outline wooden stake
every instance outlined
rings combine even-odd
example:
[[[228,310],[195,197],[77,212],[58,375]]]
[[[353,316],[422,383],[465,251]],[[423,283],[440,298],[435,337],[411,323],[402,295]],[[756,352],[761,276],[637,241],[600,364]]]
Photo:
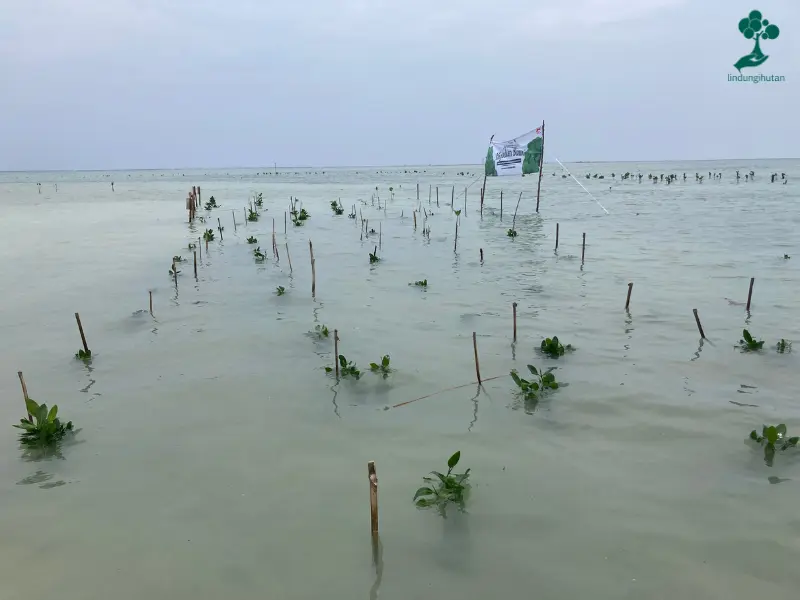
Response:
[[[287,258],[289,263],[290,271],[291,274],[292,272],[292,265],[290,256],[289,251],[288,243],[286,243]]]
[[[438,185],[436,188],[436,193],[437,207],[439,207],[439,200]]]
[[[197,280],[197,251],[194,251],[194,275]]]
[[[382,247],[382,222],[379,222],[379,247],[383,248]]]
[[[368,461],[368,476],[370,488],[370,502],[371,524],[371,530],[372,534],[378,534],[378,482],[375,465],[374,461]]]
[[[457,218],[456,222],[455,235],[454,248],[454,252],[458,251],[457,250],[457,245],[458,229],[459,219]]]
[[[484,261],[484,257],[483,250],[484,249],[480,248],[480,262],[483,263]]]
[[[197,206],[199,207],[201,204],[201,189],[199,185],[197,188]]]
[[[309,238],[309,244],[310,256],[312,275],[312,298],[315,294],[315,262],[312,243]]]
[[[153,313],[153,304],[152,291],[149,291],[149,311],[152,317]]]
[[[469,188],[465,187],[464,210],[465,218],[467,215],[467,197],[468,189]]]
[[[512,302],[513,318],[513,341],[516,342],[517,340],[517,302]]]
[[[24,398],[25,402],[26,411],[27,413],[27,400],[30,400],[28,393],[27,388],[22,371],[18,371],[18,375],[22,388]],[[32,416],[28,411],[28,418],[30,422],[34,421]]]
[[[454,205],[454,185],[452,186],[451,195],[451,210],[453,211],[455,210]]]
[[[202,248],[201,239],[202,238],[198,237],[198,242],[197,246],[199,250],[200,254],[200,259],[202,262]]]
[[[338,357],[339,355],[338,344],[339,340],[338,335],[338,330],[335,328],[334,333],[335,357],[334,355],[335,362],[335,375],[338,381],[340,375],[339,370],[339,361]]]
[[[698,310],[695,308],[693,311],[697,326],[702,339],[707,339],[706,337],[698,315]]]
[[[557,223],[556,226],[556,233],[555,250],[559,249],[558,248],[559,240],[559,223]]]
[[[415,231],[417,227],[416,212],[416,211],[413,211],[414,229]]]
[[[582,263],[584,262],[585,254],[585,246],[586,234],[585,231],[582,235],[583,240],[582,245],[582,254],[581,259]]]
[[[479,385],[483,385],[482,384],[480,373],[478,354],[476,337],[476,333],[474,331],[472,335],[473,341],[474,355],[477,378]]]
[[[416,198],[418,202],[419,200],[419,183],[417,183],[416,186]]]
[[[433,185],[429,184],[429,205],[431,205],[431,200],[432,186]]]
[[[285,210],[284,217],[284,226],[285,232],[284,230],[285,236],[287,233],[287,213]]]
[[[220,219],[218,216],[218,228],[220,235],[220,241],[223,241],[223,236],[222,231],[223,233],[223,227],[222,229]]]
[[[245,207],[243,207],[243,212],[245,224],[246,226],[248,221],[247,208]]]
[[[82,325],[80,317],[78,312],[76,312],[75,315],[81,338],[85,353],[88,355],[90,352],[86,339]]]
[[[625,307],[626,310],[628,310],[630,302],[633,286],[633,282],[628,283],[628,289]]]
[[[500,218],[502,221],[503,209],[503,191],[501,188],[500,201]]]
[[[755,278],[751,278],[750,282],[746,307],[746,312],[750,312],[751,303],[751,299],[754,285]]]
[[[235,219],[235,213],[233,209],[232,210],[232,216],[234,227],[235,233],[237,230],[237,225]]]

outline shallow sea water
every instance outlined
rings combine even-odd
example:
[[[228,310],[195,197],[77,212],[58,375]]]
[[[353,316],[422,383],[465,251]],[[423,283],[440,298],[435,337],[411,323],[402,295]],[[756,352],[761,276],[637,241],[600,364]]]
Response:
[[[744,440],[751,429],[780,421],[799,431],[797,356],[773,351],[779,337],[800,341],[799,161],[567,165],[610,214],[553,164],[544,169],[540,214],[534,214],[536,179],[490,178],[482,219],[479,213],[479,166],[280,170],[278,175],[257,174],[260,169],[0,174],[2,303],[0,343],[0,596],[1,600],[188,598],[488,598],[790,598],[798,593],[800,458],[779,455],[771,469]],[[52,404],[82,429],[60,459],[24,461],[11,425],[24,414],[17,370],[23,370],[31,397]],[[468,513],[442,517],[416,509],[410,499],[428,471],[441,468],[456,449],[474,475]],[[212,241],[193,278],[189,244],[204,225],[188,226],[183,201],[192,184],[217,199],[224,241]],[[371,373],[337,385],[322,369],[332,363],[332,341],[316,342],[306,334],[322,323],[339,330],[340,351],[363,368],[388,353],[396,370],[386,381]],[[508,370],[531,363],[549,368],[567,385],[529,411],[516,400]],[[381,560],[378,578],[370,543],[367,469],[366,461],[375,460],[379,479]],[[543,337],[557,334],[578,351],[554,362],[534,352]],[[360,240],[359,222],[346,216],[353,205],[381,235],[380,264],[367,261],[379,235]],[[270,257],[273,216],[281,259],[255,264],[246,237],[253,234]],[[305,227],[284,229],[284,213],[292,195],[312,214]],[[769,351],[744,355],[733,348],[744,326],[766,341]],[[80,343],[73,312],[79,310],[94,357],[89,367],[72,358]],[[459,387],[392,409],[397,404],[476,381],[471,332],[475,331],[485,385]],[[260,222],[244,224],[243,207],[255,192],[265,194]],[[431,239],[413,224],[417,181]],[[470,186],[454,253],[455,216],[449,204],[454,184],[456,209],[463,209],[465,186]],[[175,254],[187,258],[175,288],[167,271]],[[647,173],[677,173],[680,181],[670,185],[648,183]],[[316,256],[316,296],[312,298],[308,239]],[[521,190],[516,240],[506,235]],[[722,181],[694,182],[694,173],[722,172]],[[518,342],[512,345],[512,302],[518,302]],[[708,338],[701,344],[691,309],[697,308]],[[626,170],[645,174],[643,183],[617,181]],[[744,309],[750,277],[756,277],[750,317]],[[735,170],[756,172],[756,181],[735,183]],[[346,215],[333,217],[328,203],[341,197]],[[770,172],[787,173],[789,185],[769,184]],[[630,311],[623,310],[628,282],[634,282]],[[427,277],[426,291],[407,285]],[[587,238],[585,262],[581,262],[581,233]],[[559,252],[554,252],[556,222],[560,224]],[[605,180],[583,178],[586,172],[605,174]],[[154,317],[146,311],[153,290]]]

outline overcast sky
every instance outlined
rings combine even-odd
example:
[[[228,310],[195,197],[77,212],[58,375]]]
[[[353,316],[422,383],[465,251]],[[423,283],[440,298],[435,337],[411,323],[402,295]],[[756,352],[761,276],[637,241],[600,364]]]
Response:
[[[490,135],[509,139],[546,120],[546,160],[639,160],[782,157],[800,157],[800,2],[793,0],[647,0],[0,0],[0,170],[85,169],[291,165],[384,165],[481,162]],[[784,74],[786,83],[728,83],[733,64],[754,45],[737,30],[738,21],[756,8],[781,29],[780,38],[761,42],[768,62],[744,74]]]

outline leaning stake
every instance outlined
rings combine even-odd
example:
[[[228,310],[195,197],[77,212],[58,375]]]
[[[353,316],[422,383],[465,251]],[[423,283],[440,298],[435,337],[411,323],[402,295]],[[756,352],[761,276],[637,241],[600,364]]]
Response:
[[[626,311],[629,307],[630,302],[633,286],[633,282],[628,283],[628,289],[625,307]]]
[[[706,337],[698,315],[698,310],[695,308],[693,311],[697,326],[702,339],[707,339]]]
[[[751,303],[751,299],[754,285],[755,278],[751,278],[750,282],[746,307],[746,312],[750,312]]]
[[[26,410],[27,412],[27,401],[29,398],[27,388],[22,371],[18,371],[18,375],[22,388],[24,398],[25,402]],[[28,412],[28,419],[32,422],[33,420],[32,415]]]
[[[153,313],[153,306],[152,291],[149,291],[149,311],[152,317]]]
[[[557,223],[556,226],[556,231],[555,250],[559,249],[558,248],[559,240],[559,223]]]
[[[368,475],[370,487],[370,502],[371,524],[371,534],[378,534],[378,482],[375,465],[374,461],[368,461]]]
[[[585,252],[585,244],[586,236],[585,231],[582,235],[583,239],[582,246],[582,253],[581,260],[582,264],[584,262]]]
[[[76,311],[75,316],[85,352],[88,356],[90,352],[86,339],[84,332],[79,314]]]
[[[290,257],[288,243],[286,243],[287,258],[288,260],[290,269],[290,273],[292,273],[292,268],[291,259]]]
[[[310,259],[311,263],[312,277],[312,298],[315,294],[315,262],[312,243],[310,239],[309,241]]]
[[[479,366],[478,352],[477,347],[476,334],[474,331],[472,335],[473,341],[474,354],[477,379],[479,385],[482,385]]]

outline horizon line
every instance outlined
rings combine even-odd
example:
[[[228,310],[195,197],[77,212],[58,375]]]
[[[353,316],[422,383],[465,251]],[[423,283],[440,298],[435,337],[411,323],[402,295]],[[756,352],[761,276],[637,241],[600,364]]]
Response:
[[[217,171],[225,169],[238,170],[262,169],[266,172],[274,172],[277,167],[257,166],[180,166],[174,167],[117,168],[105,169],[35,169],[13,170],[0,170],[0,174],[27,173],[68,173],[83,172],[87,173],[108,172],[145,171],[213,170]],[[431,164],[335,165],[316,166],[312,165],[296,165],[278,166],[277,170],[329,169],[411,168],[454,167],[462,166],[479,167],[484,163],[443,163]],[[566,164],[591,164],[608,163],[621,164],[634,163],[638,164],[688,162],[756,161],[771,160],[798,160],[800,157],[771,157],[749,158],[729,158],[697,159],[635,160],[582,160],[562,161]],[[546,160],[544,164],[558,164]]]

